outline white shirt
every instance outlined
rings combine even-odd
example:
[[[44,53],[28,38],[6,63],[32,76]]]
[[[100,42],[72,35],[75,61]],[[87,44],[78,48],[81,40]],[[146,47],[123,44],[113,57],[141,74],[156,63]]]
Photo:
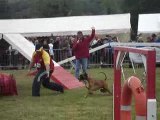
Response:
[[[49,45],[49,51],[50,55],[54,55],[53,48],[53,44],[51,43],[47,44]]]

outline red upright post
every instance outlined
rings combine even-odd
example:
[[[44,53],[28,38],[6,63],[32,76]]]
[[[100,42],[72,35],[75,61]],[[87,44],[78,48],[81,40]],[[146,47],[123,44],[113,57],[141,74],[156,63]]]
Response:
[[[146,69],[147,87],[146,91],[147,94],[147,116],[145,117],[149,117],[146,119],[148,120],[150,116],[154,119],[155,116],[156,118],[156,107],[154,108],[153,112],[149,113],[151,112],[148,113],[148,105],[150,105],[150,107],[155,106],[156,106],[156,103],[157,102],[150,103],[152,102],[148,103],[149,98],[150,99],[155,99],[155,90],[156,86],[155,81],[156,63],[156,51],[154,50],[146,49],[142,49],[127,47],[115,47],[114,50],[114,114],[114,120],[121,120],[121,113],[120,115],[121,107],[120,105],[121,101],[121,69],[119,65],[118,68],[116,64],[118,53],[119,51],[124,52],[130,52],[142,54],[146,56],[147,63],[146,63],[147,68]],[[151,114],[155,114],[154,116]]]
[[[148,53],[147,58],[148,56],[147,61],[147,71],[146,76],[147,74],[147,98],[150,99],[155,99],[155,87],[156,89],[155,82],[155,76],[156,72],[155,74],[156,68],[155,64],[156,62],[155,63],[156,59],[155,55],[156,57],[156,52],[154,51],[148,51]]]
[[[115,75],[114,80],[114,104],[113,102],[114,106],[114,114],[113,112],[114,116],[114,120],[120,120],[120,107],[121,93],[121,69],[120,68],[116,68],[116,63],[118,52],[118,50],[115,50],[114,53],[114,77]]]

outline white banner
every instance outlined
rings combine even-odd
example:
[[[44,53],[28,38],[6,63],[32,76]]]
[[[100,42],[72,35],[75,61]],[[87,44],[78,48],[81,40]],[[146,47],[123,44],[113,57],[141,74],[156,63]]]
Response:
[[[143,63],[142,57],[141,54],[135,53],[131,53],[130,51],[129,56],[130,60],[131,60],[135,63]],[[155,49],[156,53],[156,63],[160,63],[160,48],[154,47],[142,47],[142,49]]]

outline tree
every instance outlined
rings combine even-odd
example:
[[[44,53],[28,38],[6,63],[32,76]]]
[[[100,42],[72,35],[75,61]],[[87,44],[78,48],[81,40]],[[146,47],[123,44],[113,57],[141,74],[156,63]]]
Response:
[[[6,0],[0,0],[0,19],[5,19],[9,18],[10,12],[9,14],[8,5],[8,1]]]
[[[104,8],[105,8],[106,12],[104,13],[111,14],[115,14],[122,13],[121,4],[122,6],[123,0],[102,0],[102,2],[101,3]]]
[[[133,33],[132,34],[131,38],[132,40],[136,40],[137,33],[138,23],[138,15],[144,13],[155,13],[160,12],[160,8],[159,7],[160,1],[158,0],[124,0],[122,8],[123,10],[123,12],[130,12],[131,14],[131,25]]]
[[[68,16],[70,14],[71,10],[72,7],[71,7],[69,3],[71,3],[75,0],[33,0],[35,1],[31,1],[31,6],[32,10],[31,11],[33,12],[32,16],[43,17],[51,17],[64,16]]]
[[[143,0],[139,1],[140,0],[133,0],[135,1],[131,0],[124,0],[124,3],[122,5],[123,12],[131,13],[131,30],[132,28],[131,33],[131,40],[136,40],[137,33],[138,23],[138,15],[142,8],[141,5]]]
[[[160,2],[159,0],[143,0],[142,5],[143,8],[142,9],[141,13],[159,13],[160,11],[160,6],[159,8]]]
[[[9,0],[8,3],[10,14],[11,18],[29,18],[30,16],[30,4],[29,0],[11,0],[13,1]]]

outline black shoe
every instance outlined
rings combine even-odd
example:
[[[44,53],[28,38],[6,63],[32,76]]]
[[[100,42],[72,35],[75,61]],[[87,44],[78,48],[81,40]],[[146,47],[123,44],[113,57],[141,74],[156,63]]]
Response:
[[[60,91],[60,93],[64,93],[64,89],[62,88]]]

